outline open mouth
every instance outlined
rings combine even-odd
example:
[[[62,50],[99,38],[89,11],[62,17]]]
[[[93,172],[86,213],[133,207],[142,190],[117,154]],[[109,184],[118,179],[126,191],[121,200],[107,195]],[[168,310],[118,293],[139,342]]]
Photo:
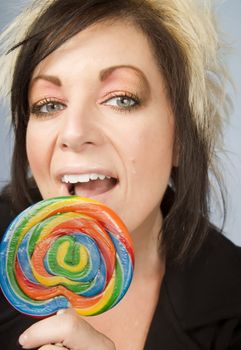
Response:
[[[84,197],[94,197],[101,194],[105,193],[113,189],[118,183],[118,179],[113,177],[107,176],[103,174],[89,173],[90,174],[68,175],[64,175],[61,179],[62,182],[67,184],[67,188],[70,195],[76,195]]]

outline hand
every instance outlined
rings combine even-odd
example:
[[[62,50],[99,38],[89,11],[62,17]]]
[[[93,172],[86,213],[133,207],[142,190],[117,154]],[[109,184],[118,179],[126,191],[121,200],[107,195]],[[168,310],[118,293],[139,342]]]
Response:
[[[69,309],[67,310],[61,310],[54,316],[47,318],[36,323],[27,329],[19,338],[19,342],[24,349],[29,349],[39,347],[39,350],[63,350],[67,349],[72,350],[83,350],[81,349],[90,350],[116,350],[114,343],[107,337],[96,330],[78,315],[74,309]]]

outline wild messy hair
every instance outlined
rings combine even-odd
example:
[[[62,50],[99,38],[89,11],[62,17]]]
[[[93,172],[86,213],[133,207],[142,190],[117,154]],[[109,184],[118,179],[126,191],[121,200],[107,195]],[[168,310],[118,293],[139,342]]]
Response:
[[[220,45],[209,1],[186,0],[69,0],[37,0],[19,16],[0,37],[2,55],[0,59],[1,72],[0,89],[1,96],[11,98],[12,123],[15,134],[15,142],[12,163],[12,176],[10,185],[12,202],[18,205],[18,211],[33,202],[30,189],[30,181],[27,156],[25,147],[26,131],[29,116],[28,89],[32,74],[37,64],[71,37],[89,26],[98,22],[109,20],[129,21],[138,27],[149,39],[156,61],[165,80],[166,88],[175,118],[176,136],[176,151],[178,155],[178,166],[172,169],[172,187],[167,190],[162,205],[165,214],[160,241],[161,250],[172,261],[179,261],[192,256],[197,252],[208,232],[209,222],[209,199],[210,191],[209,170],[216,172],[214,164],[216,147],[222,137],[222,122],[227,105],[224,85],[226,77],[220,56]]]

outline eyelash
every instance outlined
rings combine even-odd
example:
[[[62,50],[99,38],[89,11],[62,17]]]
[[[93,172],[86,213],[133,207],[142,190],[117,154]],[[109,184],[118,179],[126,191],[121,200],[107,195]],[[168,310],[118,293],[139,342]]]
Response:
[[[66,104],[62,101],[55,98],[44,98],[44,99],[39,101],[35,103],[31,106],[30,113],[38,117],[43,117],[45,118],[49,116],[50,117],[54,115],[58,112],[62,110],[63,109],[57,110],[59,111],[47,112],[42,112],[41,109],[43,107],[51,104],[60,105],[64,107],[63,110],[66,106]]]
[[[141,105],[141,102],[137,95],[131,93],[123,92],[119,91],[121,92],[115,92],[109,95],[107,99],[100,103],[102,105],[106,105],[113,109],[113,110],[124,113],[133,111]],[[66,107],[66,104],[59,100],[54,98],[43,98],[45,99],[39,101],[35,103],[31,106],[30,113],[36,116],[37,117],[51,117]],[[125,99],[132,100],[134,104],[128,107],[120,107],[111,105],[107,105],[109,101],[116,98],[121,98]],[[62,108],[56,111],[50,112],[43,112],[42,113],[41,108],[51,104],[60,105],[64,108]]]
[[[111,94],[107,95],[109,97],[104,101],[100,103],[103,105],[108,105],[107,102],[115,98],[125,98],[129,100],[131,99],[134,103],[132,106],[126,107],[119,107],[111,105],[109,105],[113,110],[121,112],[130,112],[136,109],[141,106],[141,101],[137,95],[135,94],[124,92],[118,91],[120,92],[115,92]]]

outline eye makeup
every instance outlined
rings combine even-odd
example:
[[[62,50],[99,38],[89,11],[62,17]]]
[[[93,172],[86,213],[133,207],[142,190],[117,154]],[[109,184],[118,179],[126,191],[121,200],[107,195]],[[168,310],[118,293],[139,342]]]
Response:
[[[115,66],[101,70],[98,77],[99,78],[99,82],[94,83],[94,79],[90,81],[90,89],[85,89],[85,91],[90,92],[86,94],[86,98],[93,101],[98,104],[109,107],[117,112],[131,112],[145,105],[149,99],[150,93],[150,86],[145,76],[138,68],[130,66]],[[71,91],[66,88],[61,81],[61,77],[60,77],[42,73],[35,77],[34,77],[31,83],[29,97],[31,114],[38,117],[45,117],[55,115],[67,107],[66,101],[62,99],[63,91],[69,99],[67,100],[71,100]],[[81,91],[82,82],[81,77],[77,80],[78,84],[78,88]],[[68,83],[71,89],[76,88],[76,79],[72,85]],[[37,98],[38,102],[34,102]]]
[[[142,103],[142,102],[139,97],[135,94],[129,92],[123,91],[115,91],[110,93],[103,97],[103,101],[98,103],[103,105],[110,106],[113,110],[123,112],[130,112],[140,107]]]
[[[136,92],[134,95],[139,96],[143,104],[149,98],[150,94],[150,87],[148,82],[144,74],[138,68],[131,66],[126,65],[122,66],[116,66],[105,69],[100,72],[100,80],[103,86],[103,94],[105,94],[107,90],[112,91],[119,90],[126,91],[133,94],[132,89]]]

